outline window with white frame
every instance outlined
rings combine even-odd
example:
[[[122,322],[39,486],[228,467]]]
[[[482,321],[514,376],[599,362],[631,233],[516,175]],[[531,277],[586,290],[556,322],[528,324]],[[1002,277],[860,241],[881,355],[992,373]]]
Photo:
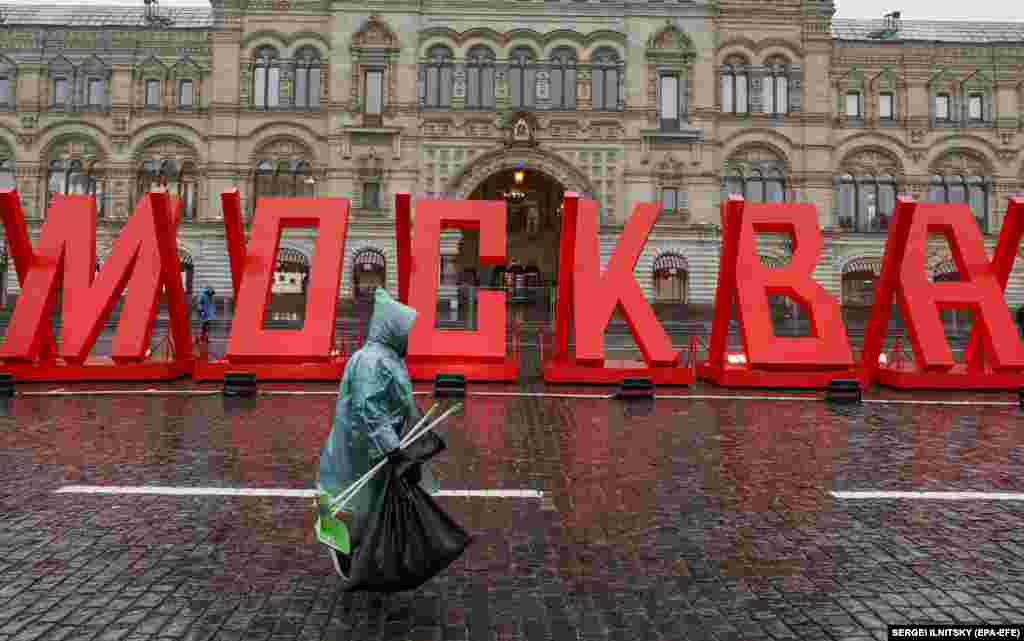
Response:
[[[749,77],[745,61],[733,59],[731,63],[723,66],[720,77],[721,109],[723,113],[731,113],[744,114],[749,112],[749,103],[748,99],[749,89]]]
[[[149,79],[145,81],[144,106],[148,108],[156,108],[160,106],[160,81],[156,79]]]
[[[178,99],[177,103],[179,108],[191,108],[194,104],[193,80],[189,79],[184,79],[179,81],[178,86]]]
[[[379,69],[370,69],[365,72],[364,80],[365,84],[365,115],[378,116],[383,114],[384,71]]]
[[[577,58],[575,52],[567,47],[562,47],[552,52],[549,62],[550,66],[551,106],[555,109],[571,110],[576,108],[576,68]]]
[[[895,105],[894,94],[890,92],[883,92],[879,94],[879,118],[882,120],[895,120]]]
[[[858,91],[850,91],[846,93],[846,118],[863,118],[862,101],[862,94]]]
[[[592,73],[592,109],[610,111],[619,109],[619,88],[620,80],[619,57],[617,52],[610,48],[602,48],[594,53],[591,57]]]
[[[659,75],[659,106],[658,110],[660,131],[677,131],[680,127],[681,111],[679,102],[680,92],[680,75],[671,73],[667,73]]]
[[[466,107],[480,109],[493,109],[495,105],[495,94],[494,90],[495,78],[495,56],[493,51],[484,45],[477,45],[470,49],[467,55],[466,64],[467,84]]]
[[[968,120],[975,122],[981,122],[984,118],[984,94],[980,93],[971,93],[968,97]]]
[[[15,189],[16,187],[14,159],[2,159],[0,162],[0,189]]]
[[[510,99],[512,108],[532,108],[535,102],[536,82],[536,71],[534,67],[534,55],[528,48],[521,47],[512,51],[510,56],[509,71]]]
[[[449,48],[441,45],[436,45],[430,49],[427,55],[428,60],[426,64],[426,88],[425,105],[432,108],[449,107],[452,95],[454,69],[452,52]]]
[[[949,94],[945,93],[940,93],[935,96],[935,119],[941,121],[947,121],[951,120],[951,98]]]
[[[271,47],[262,47],[256,53],[253,75],[253,81],[254,107],[263,109],[280,107],[280,67],[277,51]]]
[[[307,47],[297,52],[295,60],[295,73],[294,106],[301,108],[309,108],[314,109],[319,107],[321,86],[321,65],[319,52],[315,48]]]

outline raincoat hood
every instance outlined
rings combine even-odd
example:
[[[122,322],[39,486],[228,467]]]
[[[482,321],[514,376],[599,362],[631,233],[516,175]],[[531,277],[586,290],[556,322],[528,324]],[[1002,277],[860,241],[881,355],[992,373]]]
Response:
[[[417,316],[417,311],[395,300],[383,288],[376,288],[374,298],[374,307],[367,334],[367,342],[377,342],[392,348],[400,357],[404,357],[407,351],[409,333]]]

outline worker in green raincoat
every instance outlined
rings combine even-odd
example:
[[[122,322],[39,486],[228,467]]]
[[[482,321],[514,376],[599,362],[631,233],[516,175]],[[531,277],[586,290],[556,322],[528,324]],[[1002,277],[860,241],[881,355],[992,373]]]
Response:
[[[329,505],[332,500],[371,469],[383,456],[401,456],[398,450],[403,426],[412,426],[422,416],[414,400],[410,376],[404,362],[409,334],[417,315],[415,310],[394,300],[384,289],[377,288],[365,345],[348,359],[340,386],[332,430],[321,452],[318,486],[318,517],[315,527],[318,540],[330,548],[337,571],[347,578],[353,548],[358,545],[367,516],[376,509],[382,496],[385,475],[379,474],[354,496],[339,514],[332,514]],[[421,485],[428,493],[436,494],[438,486],[426,469],[415,466]]]

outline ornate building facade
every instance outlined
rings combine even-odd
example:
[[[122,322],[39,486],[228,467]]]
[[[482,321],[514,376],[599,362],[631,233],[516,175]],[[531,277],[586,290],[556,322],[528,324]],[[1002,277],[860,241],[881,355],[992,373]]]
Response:
[[[561,193],[575,191],[600,202],[603,250],[606,255],[635,203],[660,201],[663,214],[636,270],[641,284],[654,298],[704,305],[713,301],[720,242],[719,203],[730,192],[752,200],[814,202],[827,239],[816,277],[848,305],[866,304],[880,266],[887,224],[897,194],[969,204],[992,250],[1010,193],[1023,192],[1024,24],[836,19],[832,2],[780,0],[771,6],[748,0],[661,2],[650,0],[526,0],[512,4],[373,0],[360,4],[323,0],[213,0],[210,9],[0,5],[0,187],[16,186],[36,235],[53,193],[94,193],[97,198],[101,258],[140,194],[160,184],[185,200],[186,218],[178,234],[186,285],[231,292],[218,197],[237,187],[248,215],[261,196],[348,196],[353,204],[342,296],[395,281],[393,196],[506,198],[510,204],[510,254],[553,278]],[[312,250],[312,233],[290,232],[283,240],[277,292],[300,293]],[[443,285],[453,285],[459,272],[473,270],[473,238],[452,231],[443,237]],[[937,244],[928,264],[936,277],[956,278],[947,247]],[[761,259],[769,263],[787,261],[785,241],[766,238]],[[1024,303],[1024,269],[1016,268],[1006,296],[1012,306]],[[12,266],[8,266],[4,289],[18,292]]]

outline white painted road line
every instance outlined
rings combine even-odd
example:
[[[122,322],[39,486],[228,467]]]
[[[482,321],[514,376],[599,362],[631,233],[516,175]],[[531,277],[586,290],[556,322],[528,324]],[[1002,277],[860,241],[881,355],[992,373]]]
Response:
[[[306,498],[311,498],[317,496],[317,491],[312,489],[256,488],[196,487],[164,486],[94,486],[72,485],[58,488],[55,493],[119,495],[141,494],[149,495],[184,496],[260,496]],[[543,492],[535,490],[488,489],[486,490],[441,490],[437,496],[464,497],[516,498],[537,499],[543,498]]]
[[[933,500],[983,500],[1006,501],[1024,501],[1024,493],[1002,492],[977,492],[965,491],[961,492],[925,491],[834,491],[830,493],[834,498],[845,499],[910,499]]]

